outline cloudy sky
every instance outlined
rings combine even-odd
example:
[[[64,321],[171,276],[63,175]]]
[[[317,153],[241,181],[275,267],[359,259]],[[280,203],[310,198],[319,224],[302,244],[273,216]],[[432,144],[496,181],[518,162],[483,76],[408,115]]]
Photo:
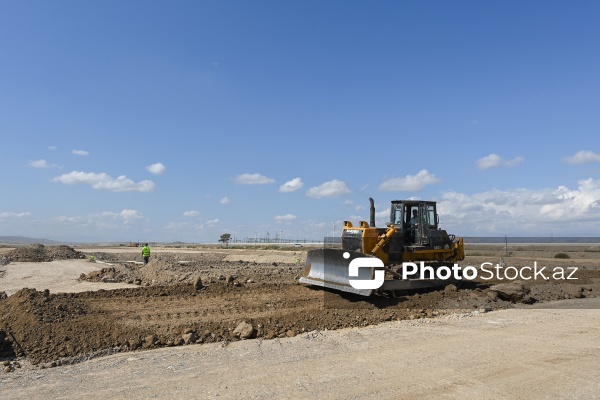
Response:
[[[4,1],[0,18],[0,131],[2,136],[0,234],[73,241],[167,241],[214,242],[224,232],[240,239],[259,236],[318,239],[340,229],[343,220],[368,220],[368,197],[376,199],[378,225],[386,223],[390,199],[420,198],[438,201],[442,227],[460,236],[533,235],[600,235],[600,43],[600,3],[593,1],[427,1],[121,1]]]

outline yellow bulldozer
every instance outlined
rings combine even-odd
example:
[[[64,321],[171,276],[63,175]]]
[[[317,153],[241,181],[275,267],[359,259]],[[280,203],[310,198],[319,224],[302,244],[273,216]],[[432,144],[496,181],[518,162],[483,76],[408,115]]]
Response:
[[[299,281],[305,284],[323,287],[368,296],[380,293],[390,293],[394,294],[398,291],[441,286],[453,282],[451,279],[406,279],[407,274],[403,274],[403,268],[418,266],[422,268],[426,265],[430,271],[443,266],[448,267],[464,259],[464,240],[448,233],[439,227],[439,219],[435,201],[405,200],[391,200],[390,221],[385,228],[375,227],[375,212],[374,201],[370,197],[370,223],[361,220],[356,227],[349,221],[345,221],[341,236],[341,249],[325,247],[308,251],[305,270]],[[380,283],[368,288],[357,288],[356,280],[367,282],[375,282],[381,277]],[[417,275],[413,269],[410,276]],[[359,268],[360,264],[370,268]]]

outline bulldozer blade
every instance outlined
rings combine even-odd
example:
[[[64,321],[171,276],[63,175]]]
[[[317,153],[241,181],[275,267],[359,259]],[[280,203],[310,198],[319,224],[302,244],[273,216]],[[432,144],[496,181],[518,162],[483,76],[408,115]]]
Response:
[[[459,280],[451,279],[442,280],[438,279],[386,279],[381,287],[377,289],[356,289],[350,285],[349,266],[350,261],[358,257],[374,257],[360,252],[348,251],[336,249],[315,249],[307,252],[306,267],[302,277],[298,280],[301,283],[323,287],[356,294],[364,296],[371,296],[376,292],[397,291],[432,288],[443,286],[451,283],[458,284]],[[359,277],[351,277],[354,279],[369,280],[373,280],[374,270],[371,268],[359,268]],[[393,271],[384,268],[388,273],[393,274]],[[343,257],[346,252],[348,257]]]
[[[361,257],[369,257],[369,256],[359,252],[341,250],[337,249],[315,249],[308,251],[307,255],[305,272],[299,280],[302,283],[324,287],[365,296],[370,296],[374,293],[374,289],[357,289],[351,286],[349,282],[349,264],[354,258]],[[353,277],[353,279],[369,280],[373,279],[373,269],[369,268],[359,268],[359,277]]]

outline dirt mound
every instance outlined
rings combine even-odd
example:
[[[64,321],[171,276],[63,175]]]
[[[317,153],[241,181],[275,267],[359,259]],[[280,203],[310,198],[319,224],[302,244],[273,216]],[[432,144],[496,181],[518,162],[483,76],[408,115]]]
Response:
[[[188,253],[159,253],[151,256],[150,261],[147,265],[135,264],[131,253],[108,253],[97,252],[89,254],[95,256],[97,260],[111,264],[107,268],[104,264],[98,263],[99,270],[79,277],[83,280],[95,282],[118,282],[138,284],[143,286],[158,285],[175,285],[183,283],[192,283],[197,276],[201,277],[203,282],[208,283],[217,282],[232,278],[236,283],[245,284],[249,281],[255,282],[262,281],[279,282],[292,284],[296,282],[299,277],[303,267],[300,263],[262,263],[239,260],[233,261],[228,261],[225,254],[213,253],[192,254]]]
[[[1,325],[4,338],[4,343],[1,356],[6,357],[7,352],[22,356],[28,356],[33,355],[32,360],[43,358],[45,354],[55,354],[61,342],[67,342],[71,339],[66,335],[57,342],[54,332],[53,324],[64,324],[86,314],[86,307],[82,302],[68,296],[61,297],[51,294],[47,291],[39,292],[33,289],[23,289],[16,293],[0,303],[2,314]]]
[[[236,280],[223,279],[208,285],[201,290],[195,290],[192,284],[141,287],[137,289],[124,289],[66,294],[51,294],[28,289],[23,289],[0,303],[0,328],[6,338],[5,355],[26,356],[33,363],[67,364],[84,356],[104,351],[123,351],[197,343],[220,342],[226,343],[247,337],[268,339],[295,335],[303,332],[371,325],[385,321],[438,316],[457,312],[455,308],[444,310],[439,309],[452,302],[472,309],[491,302],[481,290],[421,292],[398,298],[366,298],[354,295],[314,290],[295,283],[280,283],[262,282],[241,284]],[[242,335],[236,329],[243,322],[253,327],[248,335]],[[509,302],[496,301],[493,308],[505,308],[511,306]]]
[[[32,244],[28,246],[15,249],[5,254],[3,258],[9,262],[49,262],[54,260],[77,259],[85,258],[84,254],[75,250],[68,246],[64,245],[47,247],[41,244]]]

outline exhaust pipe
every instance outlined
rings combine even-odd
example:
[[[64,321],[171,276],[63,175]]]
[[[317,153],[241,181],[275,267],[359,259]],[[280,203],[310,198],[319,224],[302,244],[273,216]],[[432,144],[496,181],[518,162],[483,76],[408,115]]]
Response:
[[[374,202],[373,198],[369,198],[370,204],[370,227],[375,227],[375,211]]]

